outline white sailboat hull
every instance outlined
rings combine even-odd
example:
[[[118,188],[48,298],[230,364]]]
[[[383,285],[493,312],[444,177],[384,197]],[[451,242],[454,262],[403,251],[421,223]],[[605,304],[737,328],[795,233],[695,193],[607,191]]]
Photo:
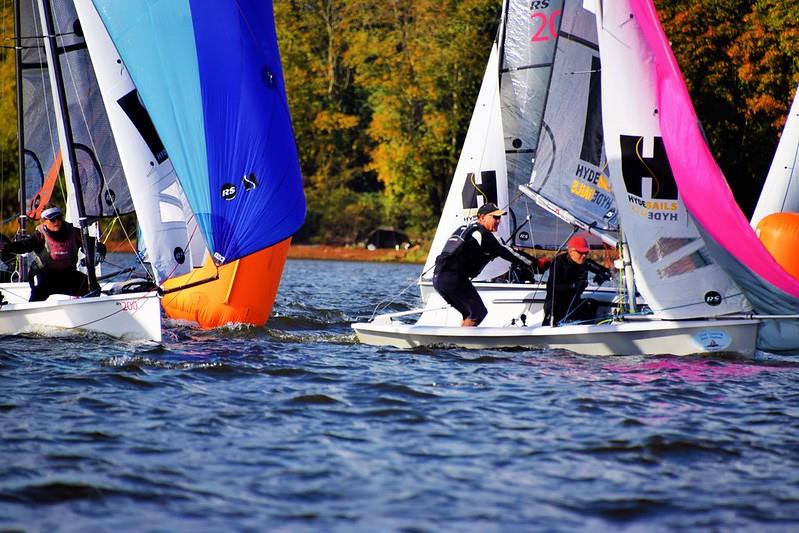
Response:
[[[45,302],[28,302],[10,303],[0,306],[0,334],[41,333],[49,333],[54,329],[90,331],[128,340],[140,340],[161,341],[161,323],[160,300],[155,291],[113,295],[104,295],[88,298],[72,298],[68,296],[52,296]],[[19,300],[12,298],[11,302]]]
[[[526,323],[533,324],[536,319],[540,324],[541,318],[532,319],[534,314],[542,313],[546,290],[546,283],[503,283],[472,281],[488,311],[487,315],[481,326],[485,327],[523,324],[521,318],[524,314]],[[422,301],[429,308],[441,308],[434,313],[427,311],[421,316],[422,323],[428,324],[459,326],[462,320],[460,313],[447,305],[433,287],[431,281],[421,280],[419,284]],[[602,315],[618,295],[618,290],[610,286],[592,286],[584,293],[584,298],[593,298],[599,302]]]
[[[758,324],[758,320],[668,320],[646,319],[599,325],[570,325],[558,327],[480,327],[472,328],[413,325],[399,323],[378,317],[377,321],[353,324],[358,340],[365,344],[403,348],[426,346],[454,346],[470,349],[490,349],[495,348],[562,349],[585,355],[657,355],[661,354],[684,355],[730,352],[753,357]]]

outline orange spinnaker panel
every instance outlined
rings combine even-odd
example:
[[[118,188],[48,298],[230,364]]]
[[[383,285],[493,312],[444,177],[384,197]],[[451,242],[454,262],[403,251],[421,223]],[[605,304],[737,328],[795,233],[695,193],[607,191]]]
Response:
[[[763,218],[757,226],[757,233],[762,243],[781,267],[795,278],[799,278],[799,231],[799,213],[782,212],[769,215]]]
[[[241,323],[263,326],[271,313],[291,240],[290,238],[277,244],[218,268],[219,278],[213,281],[165,295],[162,300],[162,306],[169,317],[197,322],[204,329],[214,328],[230,323]],[[218,269],[208,257],[203,266],[186,275],[171,279],[164,283],[164,288],[168,289],[213,277]]]

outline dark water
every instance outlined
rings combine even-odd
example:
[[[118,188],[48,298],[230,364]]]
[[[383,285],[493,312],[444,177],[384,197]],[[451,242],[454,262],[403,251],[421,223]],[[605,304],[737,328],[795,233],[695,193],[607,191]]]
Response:
[[[704,358],[581,357],[558,352],[379,349],[355,344],[348,324],[359,315],[369,315],[379,301],[414,282],[419,266],[331,262],[289,261],[269,327],[203,332],[172,323],[161,346],[116,343],[100,336],[4,337],[0,350],[0,528],[39,531],[437,531],[703,530],[794,531],[799,527],[799,364]],[[415,302],[416,290],[410,287],[403,304]]]

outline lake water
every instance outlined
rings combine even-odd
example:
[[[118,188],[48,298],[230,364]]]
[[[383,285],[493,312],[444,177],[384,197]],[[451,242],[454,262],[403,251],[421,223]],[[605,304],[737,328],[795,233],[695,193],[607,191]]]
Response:
[[[727,530],[794,531],[799,527],[799,364],[699,357],[585,357],[550,351],[401,350],[357,345],[348,325],[358,317],[368,317],[380,302],[408,288],[391,310],[416,303],[419,266],[289,260],[270,323],[266,327],[203,331],[168,323],[161,345],[119,343],[99,336],[4,337],[0,351],[0,528],[36,531],[605,531]]]

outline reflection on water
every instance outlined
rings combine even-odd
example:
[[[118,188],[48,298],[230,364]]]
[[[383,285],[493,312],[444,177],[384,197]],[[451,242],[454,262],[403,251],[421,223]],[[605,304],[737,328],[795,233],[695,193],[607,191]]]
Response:
[[[264,328],[234,327],[204,332],[179,323],[168,323],[163,344],[123,344],[99,336],[6,337],[0,349],[0,413],[2,428],[0,475],[0,528],[36,530],[365,530],[464,531],[591,530],[790,530],[799,521],[799,396],[798,365],[724,358],[583,357],[560,351],[486,351],[378,348],[356,344],[349,323],[411,286],[390,308],[404,310],[419,303],[414,284],[420,266],[332,262],[289,261],[270,323]]]

